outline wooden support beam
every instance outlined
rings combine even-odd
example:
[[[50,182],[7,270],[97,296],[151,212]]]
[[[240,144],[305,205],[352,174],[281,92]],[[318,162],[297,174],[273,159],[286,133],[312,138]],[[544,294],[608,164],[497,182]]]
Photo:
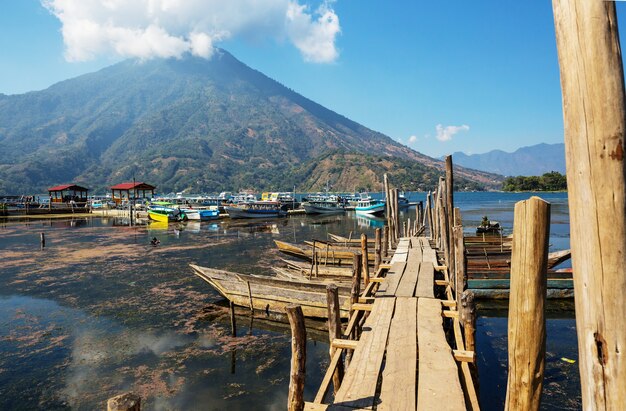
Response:
[[[458,319],[459,317],[458,311],[443,310],[442,312],[442,316],[448,318],[453,318]]]
[[[292,338],[291,343],[292,352],[290,378],[288,398],[288,411],[302,411],[304,408],[304,390],[306,370],[306,331],[302,309],[299,305],[288,305],[285,309],[290,325]]]
[[[369,304],[373,304],[375,300],[375,297],[359,297],[358,302],[358,303]]]
[[[457,305],[456,302],[457,301],[449,300],[442,300],[442,305],[445,307],[451,308],[455,309]]]
[[[448,269],[447,265],[433,265],[434,269],[438,271],[443,271]]]
[[[451,283],[447,280],[434,280],[435,284],[435,285],[442,286],[449,286],[450,284]]]
[[[350,307],[355,311],[368,311],[368,312],[372,310],[372,304],[355,303]]]
[[[381,264],[382,258],[382,235],[381,230],[380,228],[376,228],[375,233],[375,256],[374,271],[377,272]]]
[[[370,282],[379,283],[383,282],[386,279],[383,277],[372,277],[374,278],[370,278]]]
[[[542,392],[545,361],[545,343],[546,339],[545,318],[545,307],[547,287],[547,261],[550,219],[550,204],[537,197],[531,197],[530,199],[516,203],[514,211],[514,232],[510,281],[510,289],[508,335],[509,369],[505,410],[539,410]]]
[[[553,0],[554,18],[562,88],[567,176],[571,234],[572,261],[575,293],[576,319],[579,353],[579,366],[583,409],[626,409],[626,329],[624,318],[626,314],[626,175],[624,159],[624,138],[626,131],[626,103],[624,78],[615,1]]]
[[[447,262],[448,260],[448,266],[455,269],[455,249],[453,243],[454,212],[454,203],[453,196],[454,190],[453,167],[452,156],[448,155],[445,159],[446,167],[446,214],[447,234],[449,241],[449,247],[447,251],[448,255]]]
[[[331,343],[331,347],[335,349],[349,349],[353,350],[356,349],[358,342],[357,340],[339,339],[334,339]]]
[[[476,358],[476,355],[474,351],[462,350],[453,350],[453,354],[456,361],[463,362],[474,363]]]

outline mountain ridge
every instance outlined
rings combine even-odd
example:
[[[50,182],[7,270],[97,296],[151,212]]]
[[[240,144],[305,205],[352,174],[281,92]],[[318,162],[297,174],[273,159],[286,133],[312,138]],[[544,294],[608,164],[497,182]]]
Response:
[[[544,143],[522,147],[512,152],[506,152],[502,150],[492,150],[486,153],[468,155],[461,152],[454,152],[453,157],[455,163],[465,167],[508,176],[540,176],[548,172],[556,171],[564,175],[565,171],[565,149],[563,143],[550,144]]]
[[[378,155],[418,162],[442,172],[443,164],[318,104],[242,63],[225,50],[220,50],[211,61],[192,57],[142,62],[127,60],[101,70],[57,83],[47,89],[18,95],[0,96],[0,143],[4,149],[0,153],[0,193],[39,191],[57,183],[76,182],[101,190],[114,183],[136,179],[154,183],[163,191],[206,191],[235,190],[240,185],[256,184],[258,189],[268,189],[277,184],[301,185],[316,189],[309,181],[286,181],[273,173],[295,174],[300,164],[338,152],[353,152],[362,156]],[[460,178],[477,181],[488,188],[497,186],[501,180],[499,176],[457,168]]]

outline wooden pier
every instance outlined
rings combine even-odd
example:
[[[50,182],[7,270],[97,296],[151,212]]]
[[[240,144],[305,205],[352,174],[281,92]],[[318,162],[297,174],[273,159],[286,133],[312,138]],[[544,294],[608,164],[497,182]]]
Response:
[[[334,409],[379,409],[392,410],[415,409],[425,410],[434,409],[479,409],[470,367],[475,357],[474,353],[466,350],[461,332],[460,319],[450,285],[446,266],[439,265],[436,252],[426,237],[401,238],[389,263],[382,266],[359,299],[345,333],[359,335],[358,340],[335,339],[331,344],[335,350],[328,370],[313,402],[305,403],[305,410]],[[325,404],[335,369],[344,351],[352,351],[350,363],[331,404]],[[451,346],[447,342],[444,321],[453,334],[455,343]],[[366,320],[359,326],[362,317]]]

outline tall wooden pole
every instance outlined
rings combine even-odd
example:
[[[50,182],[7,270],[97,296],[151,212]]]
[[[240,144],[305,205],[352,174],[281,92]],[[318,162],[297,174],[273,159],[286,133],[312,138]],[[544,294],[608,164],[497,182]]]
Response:
[[[545,362],[545,343],[546,339],[545,318],[545,305],[547,289],[547,262],[550,220],[550,204],[537,197],[531,197],[530,199],[516,203],[514,211],[514,220],[511,262],[508,334],[509,369],[505,410],[538,410],[540,406]]]
[[[453,229],[453,235],[452,240],[454,245],[453,250],[454,258],[455,290],[455,298],[457,303],[457,307],[461,307],[461,296],[467,287],[466,266],[466,261],[464,243],[463,230],[463,226],[455,226]]]
[[[626,131],[626,98],[615,3],[609,1],[553,0],[554,17],[562,88],[571,242],[581,385],[583,409],[626,409],[626,298],[626,170],[624,162],[624,139]]]
[[[450,155],[445,157],[446,169],[445,183],[446,189],[446,218],[448,229],[448,236],[451,244],[453,240],[454,216],[454,210],[453,191],[454,187],[453,178],[453,169],[452,156]],[[449,267],[455,267],[455,254],[454,247],[451,246],[448,251],[449,259]]]
[[[391,225],[391,210],[390,193],[388,177],[386,173],[385,172],[383,176],[383,180],[385,195],[385,214],[387,223],[387,227]]]
[[[381,231],[383,231],[379,228],[375,228],[375,267],[374,269],[375,273],[377,272],[381,263],[382,257],[382,250]]]
[[[302,309],[300,305],[288,305],[285,309],[290,325],[292,337],[291,342],[292,353],[288,399],[288,411],[302,411],[304,408],[304,391],[306,368],[306,331]]]
[[[362,232],[361,237],[361,242],[362,264],[362,272],[365,288],[369,284],[370,280],[369,270],[368,239],[366,234]]]
[[[382,250],[382,256],[384,257],[388,257],[389,241],[389,227],[388,225],[383,228]]]
[[[327,296],[328,318],[328,324],[330,347],[330,359],[334,356],[336,350],[333,346],[332,343],[334,339],[341,338],[342,334],[338,288],[334,283],[326,286]],[[333,383],[335,394],[339,390],[344,371],[343,364],[340,360],[333,375]]]

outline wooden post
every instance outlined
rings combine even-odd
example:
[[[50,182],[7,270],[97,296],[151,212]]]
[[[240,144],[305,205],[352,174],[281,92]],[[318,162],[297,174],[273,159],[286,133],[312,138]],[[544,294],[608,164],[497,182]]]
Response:
[[[545,362],[545,343],[546,339],[545,316],[545,306],[547,287],[547,262],[550,218],[550,204],[534,196],[515,205],[511,264],[508,335],[509,369],[505,410],[538,410],[540,406]]]
[[[366,234],[362,232],[361,237],[361,243],[362,265],[362,272],[365,288],[369,284],[370,280],[369,270],[369,266],[368,243],[367,244],[368,239]]]
[[[236,337],[236,325],[235,310],[233,301],[229,301],[230,318],[231,326],[231,333],[233,337]]]
[[[466,266],[466,259],[464,245],[463,226],[455,226],[453,229],[454,254],[455,274],[455,298],[457,303],[457,307],[461,307],[461,296],[463,292],[467,287]]]
[[[432,223],[431,212],[431,201],[430,199],[431,195],[430,190],[427,194],[425,206],[425,211],[424,215],[423,226],[428,225],[429,232],[429,236],[432,240],[433,238],[433,232],[434,232]]]
[[[446,179],[445,183],[446,187],[446,205],[448,233],[448,237],[451,242],[453,238],[454,218],[454,208],[453,193],[454,189],[453,168],[452,156],[448,155],[445,159],[446,165]],[[455,252],[453,246],[448,250],[449,256],[449,266],[454,267],[455,265]]]
[[[306,331],[302,309],[300,305],[288,305],[285,309],[290,325],[292,337],[291,342],[292,353],[289,390],[288,399],[288,411],[300,411],[304,410],[304,391],[306,368]]]
[[[453,221],[454,226],[461,226],[462,224],[462,219],[461,212],[459,207],[455,207],[454,210],[454,223]]]
[[[107,411],[141,411],[141,398],[135,394],[129,393],[125,393],[108,399],[107,404]]]
[[[389,184],[388,177],[386,173],[385,172],[383,176],[383,180],[385,195],[385,214],[388,227],[391,223],[391,218],[390,197]]]
[[[326,286],[327,296],[328,318],[328,324],[330,347],[330,359],[335,354],[336,348],[333,347],[332,343],[334,339],[341,338],[342,336],[338,287],[334,283]],[[338,391],[342,380],[344,372],[343,364],[340,360],[333,376],[333,382],[335,394]]]
[[[381,263],[382,258],[381,253],[382,249],[381,238],[381,229],[376,227],[375,232],[375,263],[374,272],[376,273],[378,270]]]
[[[254,312],[254,308],[251,290],[250,282],[248,281],[246,281],[248,294],[249,302],[249,307],[252,315]]]
[[[45,244],[46,242],[45,238],[45,234],[46,233],[42,232],[40,234],[40,243],[41,249],[45,248]]]
[[[449,263],[449,242],[448,231],[446,225],[446,216],[445,207],[443,203],[443,198],[439,196],[439,219],[440,227],[439,231],[440,239],[440,246],[442,251],[448,267],[451,267]]]
[[[624,138],[626,131],[626,107],[624,91],[624,78],[615,3],[609,1],[553,0],[553,4],[563,101],[566,161],[571,234],[571,242],[580,374],[583,409],[626,409],[626,327],[623,322],[626,315],[626,194],[625,189]]]
[[[351,306],[350,311],[350,317],[352,314],[352,305],[358,302],[358,299],[360,292],[361,273],[362,267],[362,255],[355,253],[353,257],[353,270],[352,283],[350,303]]]
[[[388,257],[389,239],[389,227],[390,226],[386,225],[383,230],[382,251],[383,258],[384,257]]]
[[[475,335],[476,325],[475,327],[476,318],[475,297],[473,292],[469,290],[464,290],[461,296],[461,304],[460,308],[461,320],[464,329],[465,345],[465,349],[468,351],[475,351]]]
[[[400,234],[400,222],[398,204],[399,192],[397,188],[394,188],[393,191],[394,216],[395,231],[394,236],[394,245],[397,244]]]

